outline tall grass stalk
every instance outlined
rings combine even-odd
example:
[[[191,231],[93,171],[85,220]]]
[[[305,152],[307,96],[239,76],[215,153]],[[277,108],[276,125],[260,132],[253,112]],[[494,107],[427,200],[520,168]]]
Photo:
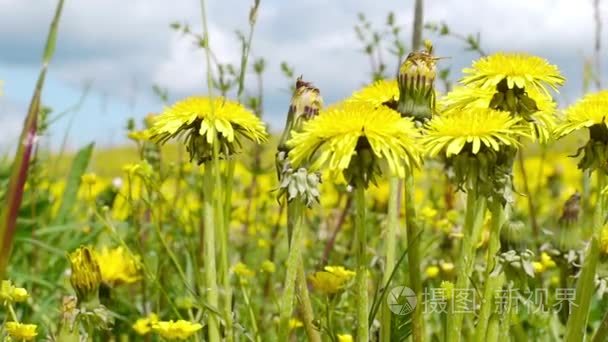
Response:
[[[48,67],[54,53],[56,44],[59,24],[64,2],[63,0],[59,0],[57,4],[54,16],[50,26],[43,55],[42,65],[36,85],[18,142],[15,157],[13,161],[8,190],[0,217],[0,279],[4,279],[4,276],[12,248],[17,221],[18,211],[21,206],[25,184],[28,176],[28,172],[35,143],[41,102],[41,97]]]

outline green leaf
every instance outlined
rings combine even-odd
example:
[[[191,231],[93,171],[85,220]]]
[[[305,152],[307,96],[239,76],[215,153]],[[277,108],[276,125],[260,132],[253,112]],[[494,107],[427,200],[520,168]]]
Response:
[[[66,184],[65,190],[58,213],[53,223],[55,225],[64,224],[69,216],[76,203],[78,191],[81,183],[81,177],[87,169],[92,153],[94,145],[93,142],[79,151],[74,159]]]

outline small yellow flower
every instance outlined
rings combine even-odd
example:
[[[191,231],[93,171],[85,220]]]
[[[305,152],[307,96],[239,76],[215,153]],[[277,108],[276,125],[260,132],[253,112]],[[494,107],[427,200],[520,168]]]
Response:
[[[425,220],[429,221],[433,220],[436,216],[438,211],[431,207],[426,206],[424,207],[423,207],[420,213]]]
[[[336,293],[344,288],[349,280],[350,280],[355,276],[355,272],[346,269],[340,266],[326,266],[323,271],[316,272],[308,277],[309,279],[316,290],[324,294],[332,294]]]
[[[438,266],[435,266],[433,265],[426,268],[425,273],[428,278],[435,278],[439,275],[440,269]]]
[[[539,262],[535,261],[531,263],[534,269],[535,273],[543,273],[546,269],[542,262]]]
[[[257,240],[257,244],[259,248],[264,249],[265,249],[269,248],[270,244],[270,242],[266,239],[261,238]]]
[[[255,272],[248,267],[248,266],[241,262],[238,262],[233,268],[233,272],[239,276],[241,278],[250,278],[254,276]]]
[[[132,326],[132,327],[136,332],[137,334],[141,335],[145,335],[149,333],[152,329],[152,326],[158,322],[159,321],[158,316],[154,313],[150,313],[147,317],[138,319],[136,321]]]
[[[189,338],[202,328],[202,324],[190,322],[189,321],[181,320],[175,321],[171,320],[169,321],[160,321],[153,324],[152,329],[162,337],[168,339],[174,339],[185,340]]]
[[[442,271],[446,273],[451,273],[454,269],[455,267],[453,263],[451,262],[447,262],[441,261],[439,264]]]
[[[544,266],[546,268],[552,268],[556,266],[556,265],[555,261],[551,258],[552,257],[545,252],[542,252],[541,257],[541,262]]]
[[[9,280],[3,280],[0,286],[0,301],[6,303],[17,302],[21,302],[25,301],[29,297],[28,293],[26,289],[14,286]]]
[[[354,340],[352,336],[353,335],[347,334],[337,334],[338,342],[353,342]]]
[[[31,324],[25,324],[14,322],[7,322],[5,325],[6,330],[10,336],[14,339],[18,341],[29,341],[34,339],[37,335],[37,325]]]
[[[96,174],[94,173],[86,173],[81,176],[81,179],[83,183],[89,186],[92,186],[96,184],[98,180],[98,178]]]
[[[263,261],[261,266],[263,271],[267,273],[273,273],[276,271],[276,267],[274,263],[273,262],[269,260],[264,260],[266,261]]]
[[[303,326],[303,323],[299,320],[295,318],[291,318],[289,321],[289,329],[291,330],[299,328]]]
[[[138,257],[132,255],[121,246],[111,249],[104,247],[97,254],[97,259],[99,263],[103,282],[113,286],[132,283],[141,279],[140,270],[140,262]]]

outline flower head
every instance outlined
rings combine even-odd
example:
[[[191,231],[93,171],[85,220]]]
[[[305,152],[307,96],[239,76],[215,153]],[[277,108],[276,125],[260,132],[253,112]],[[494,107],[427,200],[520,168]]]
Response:
[[[145,335],[149,333],[152,329],[153,325],[156,324],[159,320],[158,316],[154,313],[150,313],[147,317],[137,319],[135,323],[132,326],[136,333],[140,335]]]
[[[349,102],[366,102],[371,104],[376,107],[389,103],[393,103],[397,101],[399,97],[399,88],[396,80],[379,80],[353,93],[346,101]]]
[[[97,298],[99,286],[101,282],[101,271],[95,253],[91,248],[82,246],[68,255],[71,266],[71,271],[70,282],[77,294],[80,303],[87,300]]]
[[[37,335],[37,325],[31,324],[24,324],[16,322],[7,322],[5,325],[6,330],[11,338],[15,339],[17,341],[29,341],[34,339]]]
[[[353,342],[354,340],[352,336],[353,335],[347,334],[337,334],[337,336],[338,342]]]
[[[213,145],[216,139],[219,143],[219,153],[226,156],[235,153],[240,146],[240,136],[259,143],[267,139],[264,123],[256,116],[239,103],[220,97],[213,98],[197,96],[184,99],[165,109],[163,113],[155,118],[151,131],[151,139],[156,142],[163,143],[170,139],[183,134],[187,134],[187,145],[191,159],[195,159],[200,163],[207,161],[213,156]]]
[[[172,339],[185,340],[189,338],[202,328],[202,324],[190,322],[189,321],[181,320],[175,321],[171,320],[169,321],[160,321],[153,324],[152,329],[162,337],[168,339]]]
[[[608,128],[608,90],[603,91],[587,95],[573,105],[566,109],[564,122],[557,129],[558,136],[564,136],[574,131],[584,128],[590,128],[597,125],[600,127]]]
[[[2,280],[0,287],[0,301],[4,303],[22,302],[26,300],[29,296],[27,289],[14,286],[10,280]]]
[[[565,120],[556,130],[556,134],[561,137],[579,129],[587,128],[589,132],[589,139],[585,146],[580,148],[578,154],[584,154],[580,160],[578,166],[582,169],[594,170],[599,169],[608,170],[608,91],[602,91],[593,94],[589,94],[567,109]]]
[[[138,257],[132,255],[122,247],[111,249],[104,247],[97,254],[97,258],[99,263],[102,279],[104,283],[114,286],[125,284],[129,284],[137,281],[141,278],[140,271],[140,262]]]
[[[355,272],[348,270],[341,266],[326,266],[323,271],[316,272],[308,277],[311,282],[313,287],[318,291],[325,294],[333,294],[343,289],[350,280],[355,276]]]
[[[551,64],[544,59],[540,57],[519,53],[498,53],[482,58],[474,62],[471,68],[467,68],[462,71],[467,75],[463,78],[462,83],[473,87],[495,89],[501,82],[505,82],[506,87],[509,89],[519,88],[529,90],[535,90],[549,95],[547,86],[557,92],[557,87],[562,85],[565,79],[561,75],[557,66]]]
[[[305,124],[301,132],[293,132],[293,138],[287,143],[292,149],[289,154],[292,164],[297,166],[303,163],[314,159],[311,169],[318,169],[326,164],[331,171],[344,172],[348,181],[361,181],[366,185],[379,171],[376,161],[385,159],[391,172],[400,176],[404,176],[407,169],[417,167],[420,163],[420,151],[416,140],[419,134],[412,120],[400,117],[398,113],[384,106],[376,107],[366,103],[344,103],[320,112],[319,116]]]
[[[498,111],[486,108],[472,108],[466,110],[458,111],[444,115],[435,117],[429,122],[427,135],[423,138],[429,154],[434,156],[442,152],[448,157],[459,154],[464,150],[476,154],[483,148],[499,151],[502,145],[515,146],[519,144],[516,138],[528,135],[519,123],[520,119],[514,118],[507,112]]]
[[[556,103],[549,96],[532,89],[526,93],[526,98],[532,99],[531,107],[511,114],[513,116],[521,116],[524,120],[520,121],[520,125],[524,125],[530,133],[529,135],[540,142],[545,143],[551,139],[556,125]],[[480,88],[464,86],[457,86],[445,96],[440,99],[439,106],[443,112],[461,111],[472,108],[490,108],[500,110],[509,111],[498,107],[493,102],[496,93],[495,90],[488,88]],[[524,112],[526,115],[519,115]]]

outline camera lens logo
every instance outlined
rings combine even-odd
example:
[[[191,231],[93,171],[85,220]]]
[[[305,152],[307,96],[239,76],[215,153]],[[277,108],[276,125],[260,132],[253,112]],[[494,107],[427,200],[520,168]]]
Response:
[[[403,286],[398,286],[391,289],[387,297],[387,303],[389,308],[394,314],[399,315],[406,315],[414,311],[417,304],[417,299],[416,295],[413,290],[407,287]]]

